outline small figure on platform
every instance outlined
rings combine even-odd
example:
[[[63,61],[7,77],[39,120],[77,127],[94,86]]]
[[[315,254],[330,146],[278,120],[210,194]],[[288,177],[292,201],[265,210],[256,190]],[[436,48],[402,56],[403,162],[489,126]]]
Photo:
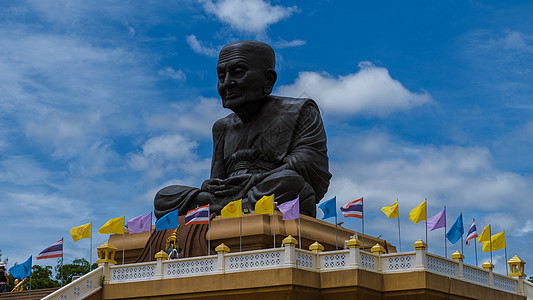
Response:
[[[5,268],[5,263],[1,262],[0,263],[0,293],[2,293],[6,292],[7,283],[8,285],[9,283],[9,278],[7,272],[7,271]]]
[[[18,292],[23,291],[23,285],[26,281],[28,277],[25,277],[21,282],[19,279],[15,279],[15,285],[11,292]]]
[[[177,229],[175,229],[171,236],[167,239],[165,247],[165,251],[168,255],[170,260],[171,259],[175,259],[179,258],[179,249],[177,243]]]
[[[163,188],[156,194],[154,202],[156,218],[177,209],[181,215],[198,206],[209,204],[211,212],[218,212],[231,201],[242,199],[243,211],[251,211],[262,196],[274,194],[279,204],[295,199],[299,195],[301,213],[316,217],[316,205],[327,191],[331,176],[328,162],[326,136],[319,110],[315,102],[311,99],[270,96],[277,78],[275,70],[275,52],[269,45],[256,41],[239,41],[227,45],[220,51],[217,68],[218,78],[218,91],[224,107],[230,109],[233,113],[215,122],[213,126],[213,142],[214,150],[211,168],[211,178],[203,182],[201,188],[174,185]]]

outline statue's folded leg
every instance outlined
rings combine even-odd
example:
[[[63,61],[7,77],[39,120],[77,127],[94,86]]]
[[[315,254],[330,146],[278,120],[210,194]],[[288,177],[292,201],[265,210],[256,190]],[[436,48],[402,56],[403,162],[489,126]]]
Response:
[[[200,189],[186,186],[177,185],[173,185],[161,189],[156,195],[154,201],[154,213],[157,219],[168,213],[177,209],[179,215],[185,215],[190,210],[202,205],[209,204],[211,200],[214,196]]]
[[[300,200],[300,212],[303,214],[314,217],[316,216],[316,197],[313,188],[296,172],[292,170],[283,170],[267,177],[250,189],[246,197],[247,205],[253,210],[257,201],[264,195],[275,195],[276,202],[279,204],[293,200],[299,196]]]

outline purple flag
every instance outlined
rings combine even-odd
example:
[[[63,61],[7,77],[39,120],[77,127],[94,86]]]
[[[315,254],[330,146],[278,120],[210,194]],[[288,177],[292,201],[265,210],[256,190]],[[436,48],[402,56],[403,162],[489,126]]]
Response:
[[[435,215],[427,219],[427,229],[431,231],[435,230],[436,229],[446,227],[446,208],[444,208],[444,209]]]
[[[131,219],[127,221],[127,223],[129,234],[138,233],[147,231],[151,231],[152,220],[151,218],[152,216],[151,211],[150,213],[143,215],[138,216]]]
[[[285,220],[289,220],[298,219],[300,215],[299,202],[299,195],[296,199],[277,205],[278,209],[282,212],[283,218],[281,219]]]

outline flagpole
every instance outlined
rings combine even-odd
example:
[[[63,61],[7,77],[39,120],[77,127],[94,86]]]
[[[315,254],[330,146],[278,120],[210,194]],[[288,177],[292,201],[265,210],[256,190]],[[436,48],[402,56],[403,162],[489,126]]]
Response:
[[[397,219],[398,223],[397,221],[398,225],[398,229],[399,243],[400,253],[401,251],[401,237],[400,224],[399,209],[399,205],[397,206],[398,212],[398,219],[397,217],[398,221]]]
[[[445,258],[447,258],[447,242],[446,233],[447,231],[446,212],[444,216],[445,220],[445,230],[443,235],[444,235],[445,254]],[[444,206],[444,211],[446,211],[446,206]]]
[[[298,225],[298,230],[299,244],[301,250],[301,215],[299,212]]]
[[[335,239],[335,245],[336,243],[335,247],[337,251],[338,249],[338,238],[337,229],[338,225],[337,218],[337,214],[335,210],[335,234],[336,232]]]
[[[508,270],[508,265],[507,260],[508,262],[507,256],[507,252],[506,247],[504,248],[505,252],[505,263],[504,263],[506,266],[506,273],[507,277],[509,273]]]
[[[63,285],[63,267],[64,253],[63,248],[64,244],[62,241],[62,248],[61,265],[60,271],[61,281],[61,285],[60,287],[64,286]],[[63,241],[63,236],[62,239]]]
[[[240,252],[242,252],[242,224],[243,220],[242,222],[243,216],[242,217],[242,212],[241,210],[240,225]]]
[[[154,212],[150,211],[150,224],[149,229],[150,233],[149,237],[150,245],[150,250],[149,248],[150,254],[149,261],[152,261],[152,246],[153,240],[151,240],[152,232],[152,217],[153,213]]]
[[[363,202],[362,209],[362,228],[363,236],[362,241],[363,251],[364,249],[364,200],[362,196],[361,199],[363,199],[362,204]]]
[[[273,247],[276,248],[276,213],[275,213],[277,202],[273,202]]]
[[[477,252],[477,239],[475,242],[474,240],[475,250],[476,266],[477,267],[478,267],[478,263]]]
[[[93,238],[92,231],[92,221],[91,223],[91,231],[90,246],[90,257],[89,268],[89,272],[91,271],[92,263],[92,242]]]
[[[178,224],[176,230],[177,235],[176,236],[176,249],[177,255],[176,253],[176,258],[179,258],[179,212],[178,215]]]
[[[125,237],[124,226],[124,222],[123,225],[123,246],[122,261],[122,265],[124,265],[125,249]],[[125,221],[125,217],[124,215],[124,219]]]
[[[31,300],[31,294],[32,286],[31,288],[32,278],[32,273],[30,273],[30,284],[29,295],[29,299]],[[30,268],[31,270],[31,267]]]
[[[492,240],[491,227],[489,223],[489,244],[490,248],[491,260],[491,264],[493,264],[492,248]]]
[[[208,251],[207,255],[209,256],[210,254],[210,250],[211,244],[210,239],[211,241],[210,234],[210,205],[208,205],[208,248],[207,253]]]
[[[60,274],[61,278],[61,286],[59,287],[63,287],[63,259],[64,259],[62,255],[61,262]]]
[[[426,219],[425,222],[425,229],[426,243],[427,249],[426,251],[430,250],[429,249],[429,244],[427,232],[427,198],[425,198],[426,203],[425,208]]]
[[[364,231],[365,233],[364,226],[364,201],[363,199],[362,214],[363,215],[362,222],[362,248],[364,251],[365,247],[365,242],[364,238],[365,234]],[[362,196],[361,198],[363,198]]]

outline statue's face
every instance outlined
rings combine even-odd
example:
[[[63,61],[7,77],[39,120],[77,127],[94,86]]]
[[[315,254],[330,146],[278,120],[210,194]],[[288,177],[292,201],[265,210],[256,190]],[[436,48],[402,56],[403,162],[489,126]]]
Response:
[[[217,67],[218,79],[218,92],[221,97],[223,106],[229,109],[234,109],[244,104],[263,99],[265,95],[265,88],[268,84],[268,80],[266,77],[266,70],[260,62],[257,57],[237,47],[226,49],[225,47],[221,52]]]

